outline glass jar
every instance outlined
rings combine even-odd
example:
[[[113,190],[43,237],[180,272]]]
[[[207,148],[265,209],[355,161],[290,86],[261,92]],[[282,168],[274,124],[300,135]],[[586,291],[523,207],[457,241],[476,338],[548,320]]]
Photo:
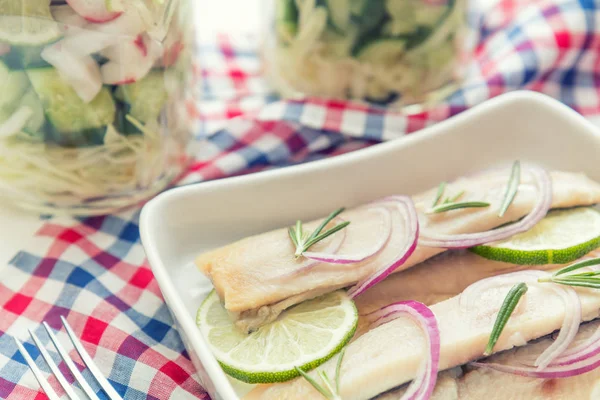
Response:
[[[467,16],[467,0],[274,0],[270,14],[272,18],[264,45],[263,59],[267,76],[277,91],[285,97],[316,96],[330,98],[364,100],[374,103],[420,108],[448,96],[462,78],[473,49],[473,35],[468,31]]]
[[[191,136],[191,123],[186,116],[184,103],[190,95],[193,45],[192,0],[71,0],[67,3],[53,0],[6,0],[0,6],[0,160],[0,193],[22,207],[48,213],[65,212],[80,215],[104,214],[144,200],[162,190],[185,168],[188,158],[187,149]]]

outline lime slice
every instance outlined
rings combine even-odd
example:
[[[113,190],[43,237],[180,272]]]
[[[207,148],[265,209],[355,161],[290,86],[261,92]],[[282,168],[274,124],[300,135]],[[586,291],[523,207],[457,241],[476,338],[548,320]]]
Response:
[[[50,12],[50,1],[46,0],[2,0],[0,3],[0,40],[15,45],[39,45],[51,42],[60,37],[60,31],[58,25],[54,20]]]
[[[529,231],[518,234],[508,239],[485,245],[473,247],[471,251],[485,258],[522,265],[565,264],[573,261],[587,254],[600,246],[600,213],[593,208],[586,207],[552,211]]]
[[[247,383],[267,383],[287,381],[299,375],[293,367],[297,366],[309,370],[318,366],[339,352],[352,337],[357,327],[358,315],[354,303],[349,299],[344,291],[338,291],[301,303],[284,312],[276,321],[263,326],[253,333],[246,334],[237,329],[214,290],[209,295],[198,310],[196,322],[225,372],[231,376]]]

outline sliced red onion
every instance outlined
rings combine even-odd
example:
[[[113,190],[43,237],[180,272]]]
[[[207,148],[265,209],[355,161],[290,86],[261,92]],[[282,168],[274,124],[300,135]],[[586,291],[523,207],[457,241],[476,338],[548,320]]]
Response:
[[[573,288],[567,287],[561,287],[551,284],[550,286],[562,299],[565,303],[565,317],[558,335],[555,341],[539,356],[534,365],[538,367],[538,370],[543,370],[565,351],[575,338],[579,329],[582,315],[581,304],[579,297]]]
[[[404,301],[389,305],[367,315],[368,318],[373,319],[372,329],[403,316],[408,316],[419,325],[424,332],[426,339],[427,353],[417,375],[407,389],[401,400],[428,400],[431,396],[436,384],[439,365],[441,343],[440,334],[436,318],[432,311],[422,303],[414,301]]]
[[[382,203],[391,203],[395,205],[403,217],[405,234],[404,236],[406,243],[394,259],[388,266],[384,264],[384,268],[377,271],[365,279],[359,282],[348,291],[349,298],[355,298],[371,287],[383,280],[405,262],[416,249],[419,233],[418,215],[411,198],[407,196],[392,196],[379,201]],[[397,229],[393,227],[392,230]]]
[[[468,298],[478,297],[482,293],[489,289],[503,285],[511,285],[516,283],[523,282],[544,289],[552,290],[559,295],[565,304],[565,316],[557,338],[537,359],[534,364],[539,370],[543,370],[550,365],[564,353],[573,341],[578,331],[582,318],[581,303],[579,297],[574,289],[569,287],[564,287],[546,283],[539,283],[537,279],[549,275],[546,272],[529,270],[527,271],[521,271],[489,278],[477,282],[468,287],[461,295],[459,299],[459,305],[467,308],[469,303]]]
[[[95,60],[90,56],[76,56],[67,48],[63,46],[60,41],[50,46],[47,46],[41,53],[41,57],[47,62],[56,68],[61,77],[68,82],[82,100],[87,103],[93,100],[100,91],[102,87],[102,82],[100,74],[100,70]]]
[[[78,14],[82,17],[91,22],[99,23],[103,23],[114,20],[121,15],[121,12],[109,11],[106,6],[107,4],[107,0],[66,0],[69,6]]]
[[[362,262],[380,253],[383,249],[391,236],[392,228],[392,217],[390,212],[387,208],[380,206],[375,207],[369,207],[368,211],[378,212],[381,216],[383,221],[383,233],[380,238],[380,239],[372,248],[360,253],[352,255],[343,255],[325,252],[304,252],[303,256],[309,259],[321,262],[336,264],[348,264]]]
[[[22,106],[17,110],[6,120],[0,124],[0,138],[8,137],[17,133],[21,131],[25,126],[33,114],[33,110],[27,106]]]
[[[529,166],[529,169],[533,176],[536,185],[539,191],[538,201],[529,214],[519,221],[501,228],[493,229],[485,232],[450,235],[442,235],[428,234],[424,232],[419,240],[419,244],[424,246],[453,249],[467,248],[496,241],[505,239],[530,229],[534,226],[546,215],[552,204],[552,182],[548,173],[542,168],[535,166]]]
[[[549,366],[542,371],[535,367],[523,366],[506,365],[495,363],[474,362],[470,365],[487,368],[516,375],[529,377],[546,379],[565,378],[580,375],[588,372],[600,367],[600,354],[595,354],[595,355],[586,359],[569,365],[559,366]]]
[[[600,325],[593,335],[580,344],[564,352],[561,356],[557,358],[550,364],[551,366],[568,365],[587,359],[596,355],[600,354]]]

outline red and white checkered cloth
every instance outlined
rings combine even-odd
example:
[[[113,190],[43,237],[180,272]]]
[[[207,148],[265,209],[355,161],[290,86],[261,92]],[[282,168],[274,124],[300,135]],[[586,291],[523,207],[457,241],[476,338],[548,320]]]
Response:
[[[411,115],[353,104],[312,99],[290,102],[279,101],[271,95],[260,75],[254,39],[221,36],[214,42],[201,44],[197,73],[203,77],[203,97],[196,103],[188,103],[188,110],[200,118],[200,127],[194,147],[197,160],[183,179],[183,184],[299,163],[355,150],[385,140],[394,139],[445,119],[489,98],[514,89],[531,89],[552,95],[587,116],[600,115],[600,5],[591,0],[501,0],[492,10],[474,15],[481,37],[473,63],[461,88],[440,105],[426,112]],[[28,246],[16,255],[0,277],[0,398],[19,399],[41,399],[45,398],[16,348],[13,337],[21,339],[42,370],[49,372],[31,341],[26,341],[27,329],[33,329],[47,343],[48,339],[40,329],[40,321],[48,321],[55,330],[60,327],[59,316],[66,317],[103,372],[126,399],[165,399],[208,398],[199,383],[151,272],[146,263],[140,242],[136,210],[116,215],[83,219],[55,218],[48,220]],[[60,392],[56,381],[51,378],[52,385]],[[66,340],[62,331],[58,339]]]

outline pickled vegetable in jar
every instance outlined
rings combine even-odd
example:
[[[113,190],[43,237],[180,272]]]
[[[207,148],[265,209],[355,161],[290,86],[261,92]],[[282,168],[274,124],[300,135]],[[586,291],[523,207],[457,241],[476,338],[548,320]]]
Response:
[[[269,80],[279,93],[287,97],[315,96],[340,99],[351,99],[403,106],[425,104],[440,100],[451,92],[462,79],[473,48],[473,37],[467,25],[467,0],[275,0],[269,32],[263,51],[263,58]]]
[[[191,136],[190,125],[183,102],[190,96],[193,40],[191,0],[71,0],[67,2],[52,0],[5,0],[0,3],[0,95],[0,191],[22,207],[48,213],[65,212],[82,215],[107,213],[147,198],[165,188],[185,167],[187,160],[187,146]]]

